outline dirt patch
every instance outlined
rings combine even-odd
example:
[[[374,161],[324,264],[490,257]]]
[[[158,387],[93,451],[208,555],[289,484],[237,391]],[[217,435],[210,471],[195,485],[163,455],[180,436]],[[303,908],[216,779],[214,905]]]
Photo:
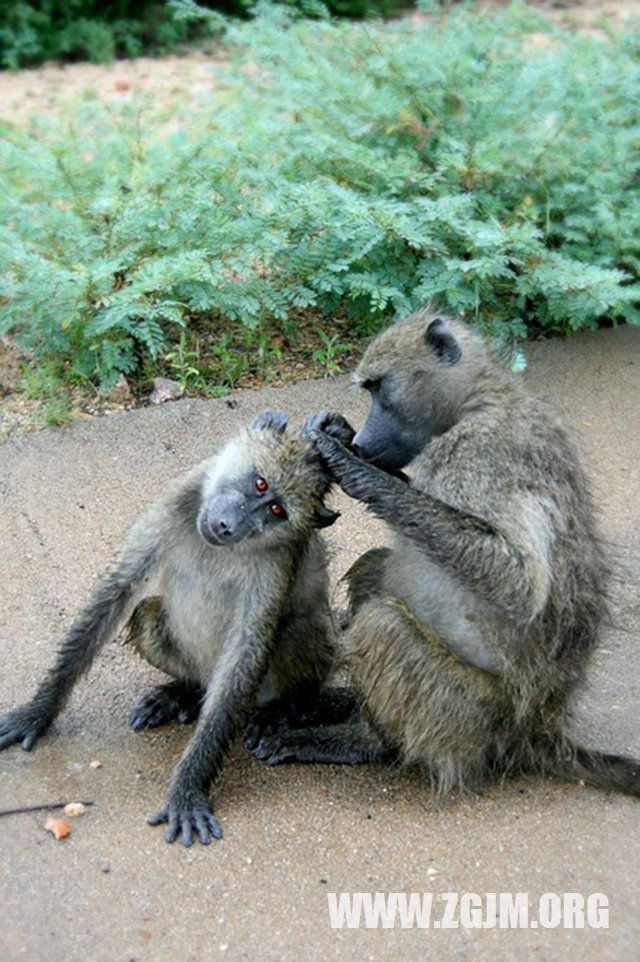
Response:
[[[640,17],[640,2],[636,0],[606,0],[602,3],[595,0],[586,0],[582,3],[577,4],[572,2],[565,3],[561,0],[553,0],[555,2],[534,4],[546,10],[555,19],[570,27],[589,28],[597,29],[600,23],[604,23],[614,26],[620,27]]]
[[[174,382],[176,393],[166,395],[165,400],[181,397],[207,397],[269,386],[283,386],[303,380],[319,379],[351,368],[362,346],[340,317],[321,318],[309,310],[292,319],[287,333],[275,322],[265,325],[260,340],[252,340],[252,333],[230,325],[227,331],[216,329],[216,340],[227,337],[219,373],[211,367],[213,334],[198,331],[196,323],[191,331],[183,371],[192,368],[201,375],[181,377],[180,370],[165,359],[177,354],[175,344],[159,360],[160,373]],[[70,386],[47,374],[47,366],[35,363],[29,351],[24,351],[8,336],[0,339],[0,440],[49,426],[61,426],[73,420],[91,418],[152,404],[155,385],[151,379],[133,378],[128,382],[122,374],[111,391],[84,384]],[[230,384],[227,378],[234,368],[238,373]]]
[[[40,67],[22,70],[12,73],[4,72],[0,79],[2,94],[0,101],[0,117],[13,122],[24,122],[31,114],[63,112],[77,98],[98,99],[104,103],[120,103],[134,94],[153,100],[160,108],[213,91],[215,84],[212,67],[223,58],[200,51],[192,51],[182,56],[170,55],[160,58],[142,57],[103,65],[83,62],[70,64],[48,63]]]

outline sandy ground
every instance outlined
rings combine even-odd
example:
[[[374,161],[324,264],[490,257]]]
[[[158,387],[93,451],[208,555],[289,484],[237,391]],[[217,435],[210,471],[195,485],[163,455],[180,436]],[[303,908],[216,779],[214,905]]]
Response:
[[[159,105],[174,102],[215,89],[211,68],[218,60],[216,56],[194,51],[183,56],[172,55],[161,58],[142,57],[131,60],[122,60],[106,65],[87,63],[61,64],[54,62],[35,68],[11,73],[5,72],[0,75],[0,117],[15,122],[22,122],[28,114],[59,111],[78,98],[98,98],[106,103],[122,101],[133,93],[151,97]]]
[[[96,802],[64,841],[56,841],[43,830],[45,812],[0,818],[0,959],[58,962],[183,962],[218,958],[267,962],[451,959],[457,962],[510,962],[514,959],[602,962],[637,959],[640,934],[638,800],[542,778],[514,779],[479,796],[432,799],[419,775],[374,767],[292,766],[269,769],[236,746],[212,795],[226,837],[207,848],[168,846],[144,818],[160,804],[188,731],[178,725],[134,735],[125,724],[128,710],[138,693],[158,676],[126,649],[109,644],[49,735],[29,755],[14,747],[0,754],[0,808],[64,799]],[[32,434],[0,445],[0,660],[0,710],[31,694],[93,579],[112,555],[124,529],[169,478],[210,451],[262,408],[283,408],[297,415],[325,406],[344,411],[357,425],[364,415],[364,400],[342,378],[239,394],[233,402],[186,400]],[[579,734],[586,743],[640,756],[639,696],[640,456],[640,329],[624,328],[531,346],[527,378],[533,388],[550,399],[580,431],[596,479],[603,531],[610,543],[615,571],[614,627],[607,630],[577,708]],[[442,893],[528,893],[534,920],[543,893],[605,894],[610,904],[609,928],[445,929],[331,929],[327,892],[433,892],[435,920],[443,917]],[[356,504],[335,498],[344,517],[328,532],[334,582],[359,553],[384,537]]]

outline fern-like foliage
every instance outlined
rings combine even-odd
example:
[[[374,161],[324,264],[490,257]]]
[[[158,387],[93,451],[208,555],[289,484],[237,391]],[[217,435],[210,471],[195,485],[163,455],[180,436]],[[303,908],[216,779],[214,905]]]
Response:
[[[469,315],[506,345],[514,345],[531,330],[571,331],[611,320],[638,322],[640,250],[640,32],[627,28],[624,35],[579,37],[562,31],[526,7],[478,15],[459,9],[433,23],[353,24],[297,21],[285,24],[283,9],[266,6],[258,20],[228,29],[229,62],[216,66],[217,92],[184,109],[167,134],[166,117],[141,103],[116,111],[84,103],[68,121],[35,119],[28,130],[7,126],[0,147],[0,330],[14,330],[35,349],[64,358],[72,375],[97,377],[107,385],[139,363],[141,355],[154,358],[196,314],[215,330],[223,318],[260,331],[266,318],[288,324],[296,311],[347,312],[354,326],[369,330],[427,300]]]

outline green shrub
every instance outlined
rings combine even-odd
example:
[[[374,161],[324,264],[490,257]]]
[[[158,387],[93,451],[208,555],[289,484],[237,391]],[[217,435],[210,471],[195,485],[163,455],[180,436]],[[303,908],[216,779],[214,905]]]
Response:
[[[210,9],[241,17],[251,14],[266,3],[278,3],[288,8],[291,13],[313,18],[326,18],[328,14],[356,18],[388,15],[402,8],[406,9],[413,4],[408,0],[169,0],[170,6],[191,10],[194,17],[198,19],[198,9],[205,12]]]
[[[7,128],[0,147],[0,330],[14,330],[37,351],[62,358],[71,377],[97,377],[108,384],[179,341],[180,331],[195,321],[209,329],[215,346],[231,321],[265,341],[266,324],[276,321],[289,331],[300,311],[348,316],[353,330],[373,330],[393,316],[431,299],[452,312],[464,312],[514,351],[528,332],[569,331],[617,320],[638,321],[640,250],[640,73],[638,32],[604,38],[570,36],[524,8],[477,16],[458,9],[436,24],[359,25],[298,22],[283,30],[283,10],[272,9],[257,22],[232,28],[228,36],[231,64],[218,66],[218,93],[183,114],[181,128],[163,135],[161,117],[135,103],[117,113],[84,103],[69,122],[39,120],[29,131]]]
[[[88,59],[95,62],[108,62],[116,56],[134,56],[145,50],[157,52],[171,48],[188,36],[190,31],[186,23],[174,18],[169,8],[156,0],[111,0],[105,3],[98,0],[4,0],[0,12],[0,67],[13,69],[36,64],[48,59]]]
[[[221,31],[228,16],[246,17],[252,14],[257,0],[202,0],[199,4],[191,0],[75,0],[3,0],[0,10],[0,67],[15,69],[51,59],[86,59],[96,62],[108,62],[117,56],[135,56],[143,52],[159,53],[172,49],[187,38]],[[401,0],[275,0],[297,15],[325,18],[331,14],[355,17],[389,14],[399,7]]]

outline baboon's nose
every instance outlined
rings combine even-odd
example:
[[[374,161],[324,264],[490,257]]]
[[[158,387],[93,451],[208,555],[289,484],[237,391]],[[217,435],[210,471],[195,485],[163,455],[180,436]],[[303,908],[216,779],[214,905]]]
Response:
[[[228,518],[220,517],[215,518],[210,518],[208,524],[211,534],[215,537],[218,542],[231,539],[234,534],[234,530],[232,522]]]

